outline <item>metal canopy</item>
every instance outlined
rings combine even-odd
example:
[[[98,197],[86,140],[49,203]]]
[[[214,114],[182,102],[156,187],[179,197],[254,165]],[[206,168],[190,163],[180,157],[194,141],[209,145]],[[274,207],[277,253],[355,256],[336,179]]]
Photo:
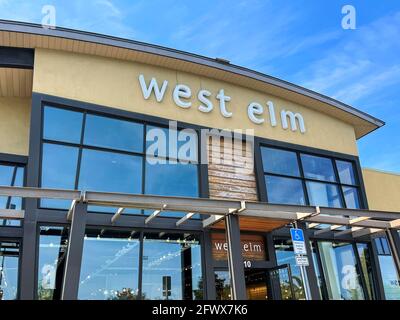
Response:
[[[42,198],[71,200],[71,206],[67,213],[68,220],[72,221],[72,213],[77,203],[85,203],[89,205],[116,207],[116,212],[110,219],[113,224],[123,213],[126,208],[148,209],[155,211],[145,219],[145,223],[148,224],[159,216],[163,210],[183,212],[187,214],[176,222],[177,227],[183,225],[197,213],[210,216],[203,220],[203,228],[209,228],[229,215],[236,215],[240,217],[247,217],[267,219],[280,219],[288,222],[303,221],[308,223],[309,230],[315,230],[314,235],[320,235],[331,231],[337,236],[352,234],[354,238],[385,230],[400,228],[400,213],[364,210],[325,208],[306,206],[280,205],[257,202],[249,202],[234,200],[223,200],[199,198],[175,197],[135,194],[109,193],[102,192],[36,188],[0,186],[0,196],[8,196],[38,199]],[[0,219],[24,219],[25,210],[2,209],[0,213]],[[329,225],[325,228],[317,229],[321,225]],[[344,226],[349,229],[337,230]]]

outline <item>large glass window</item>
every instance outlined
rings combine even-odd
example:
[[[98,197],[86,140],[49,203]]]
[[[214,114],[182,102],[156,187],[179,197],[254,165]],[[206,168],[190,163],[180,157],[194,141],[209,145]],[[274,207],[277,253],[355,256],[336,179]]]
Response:
[[[377,250],[379,263],[379,268],[382,278],[385,296],[386,300],[400,300],[400,278],[395,265],[388,242],[386,237],[379,237],[374,239]]]
[[[39,300],[55,300],[60,299],[63,274],[65,262],[68,238],[68,229],[63,227],[43,226],[40,227],[39,248],[38,275],[37,277],[38,281],[38,290],[37,295]]]
[[[331,207],[344,207],[353,209],[360,208],[360,197],[352,162],[334,159],[270,147],[261,147],[261,151],[267,196],[267,201],[271,203],[286,204],[307,205]]]
[[[192,300],[203,299],[203,288],[201,268],[201,253],[199,241],[196,236],[181,234],[183,235],[164,234],[166,233],[156,234],[149,233],[144,235],[143,252],[143,257],[142,294],[144,299],[159,300]]]
[[[328,295],[328,299],[337,300],[364,300],[365,298],[361,280],[361,275],[360,266],[357,265],[355,253],[352,244],[346,243],[335,243],[326,241],[317,242],[321,260],[322,268],[324,274],[326,291]]]
[[[41,187],[141,194],[142,193],[150,194],[195,197],[199,197],[199,185],[197,157],[197,138],[195,132],[188,130],[178,130],[158,127],[125,120],[102,116],[88,112],[80,112],[45,106],[42,150]],[[70,208],[70,201],[51,200],[43,199],[40,206],[47,208],[66,209]],[[88,211],[115,212],[115,209],[95,206],[89,206]],[[149,214],[148,210],[124,210],[124,213]],[[177,152],[170,152],[172,137],[177,140]],[[158,142],[155,152],[149,154],[143,148],[146,137],[146,149],[154,149],[154,142]],[[163,212],[162,215],[175,216],[183,215],[178,213]],[[191,148],[184,148],[181,153],[179,148],[185,146],[190,141]],[[158,152],[165,146],[163,153]]]
[[[87,230],[85,235],[78,298],[89,300],[136,300],[138,297],[139,253],[140,247],[139,234],[121,233],[97,230]]]
[[[24,167],[15,165],[5,164],[0,164],[0,185],[5,186],[23,186],[24,182]],[[0,209],[16,209],[20,210],[22,207],[22,199],[18,197],[0,196]],[[0,219],[0,226],[21,226],[20,221],[16,220],[4,220]]]
[[[85,235],[78,298],[88,300],[134,300],[138,299],[159,300],[198,300],[203,299],[203,283],[201,257],[201,247],[197,236],[190,234],[146,233],[142,234],[138,231],[129,231],[97,229],[88,228]]]
[[[17,299],[18,289],[18,283],[19,261],[19,243],[17,242],[0,241],[0,300],[13,300]]]

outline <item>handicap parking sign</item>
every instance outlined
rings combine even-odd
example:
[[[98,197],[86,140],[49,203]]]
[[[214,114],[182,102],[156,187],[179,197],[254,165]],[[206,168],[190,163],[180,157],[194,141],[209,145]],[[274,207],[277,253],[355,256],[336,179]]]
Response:
[[[306,255],[307,253],[305,245],[303,230],[301,229],[291,228],[290,231],[292,241],[294,250],[294,253],[298,255]]]
[[[303,230],[301,229],[291,228],[290,230],[292,241],[303,241],[304,243],[304,237]]]

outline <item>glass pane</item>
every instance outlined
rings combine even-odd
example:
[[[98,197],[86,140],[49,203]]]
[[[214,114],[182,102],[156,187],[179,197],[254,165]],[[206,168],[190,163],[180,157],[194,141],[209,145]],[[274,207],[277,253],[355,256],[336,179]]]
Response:
[[[361,284],[360,277],[356,264],[355,255],[351,244],[326,242],[318,242],[319,251],[322,263],[322,267],[326,281],[325,285],[328,293],[328,298],[334,300],[363,300],[365,299]]]
[[[171,159],[177,159],[194,163],[198,162],[198,139],[196,131],[190,129],[180,130],[179,131],[167,128],[152,126],[146,126],[146,154],[150,157],[167,157]]]
[[[215,271],[214,275],[215,275],[216,296],[216,300],[231,300],[231,288],[230,283],[229,272],[227,271]]]
[[[71,189],[75,189],[75,181],[78,157],[78,148],[53,144],[47,144],[43,144],[42,168],[41,187],[46,188]],[[72,201],[64,200],[41,199],[41,207],[53,208],[68,209]]]
[[[198,238],[194,235],[182,234],[145,234],[143,246],[143,269],[142,290],[144,299],[155,300],[194,300],[203,298],[203,288],[201,266],[201,249]]]
[[[339,175],[340,182],[344,184],[348,184],[355,185],[356,181],[353,168],[353,164],[350,162],[338,160],[337,159],[336,163]]]
[[[199,196],[198,175],[198,167],[194,164],[183,164],[179,163],[175,164],[165,163],[160,163],[152,164],[147,161],[145,170],[146,174],[145,181],[145,194],[169,196],[197,197]],[[179,217],[183,215],[183,213],[162,212],[161,215],[166,216],[175,216]]]
[[[78,295],[78,299],[95,300],[134,300],[138,299],[139,249],[140,245],[138,232],[131,238],[129,233],[104,232],[102,235],[100,230],[87,230],[84,242],[80,280]]]
[[[331,207],[342,207],[342,202],[340,196],[339,190],[337,185],[328,184],[316,182],[307,181],[306,183],[309,199],[310,205],[314,206]]]
[[[143,125],[138,123],[121,120],[88,114],[86,117],[84,139],[84,144],[101,147],[128,151],[139,152],[143,152]]]
[[[79,181],[79,190],[85,190],[127,193],[141,193],[142,177],[142,157],[115,153],[84,149],[82,153],[81,167]]]
[[[346,207],[350,209],[359,209],[360,207],[358,192],[358,189],[353,187],[351,187],[343,186],[342,188],[346,204]]]
[[[361,262],[361,266],[364,278],[367,288],[370,299],[374,299],[375,297],[373,284],[374,286],[373,272],[371,262],[371,258],[369,249],[367,244],[365,243],[358,243],[356,244],[357,248],[359,257]]]
[[[307,178],[326,181],[330,181],[334,182],[336,179],[331,159],[327,158],[309,155],[305,154],[301,154],[301,158],[304,172],[304,176]]]
[[[262,147],[261,149],[262,157],[264,172],[286,175],[295,176],[300,176],[300,173],[296,153],[294,152],[272,148]]]
[[[388,300],[400,300],[400,278],[397,272],[395,264],[392,255],[378,255],[380,271],[383,283],[385,298]]]
[[[19,265],[19,243],[15,242],[8,242],[2,241],[0,244],[0,300],[17,300],[18,285]]]
[[[80,143],[82,126],[83,114],[79,112],[45,106],[44,111],[44,115],[43,138],[46,139],[67,142],[76,143]]]
[[[304,300],[305,296],[302,278],[300,268],[296,265],[292,242],[291,240],[283,239],[274,239],[274,247],[278,265],[282,265],[286,264],[290,265],[292,276],[293,288],[296,300]],[[282,291],[282,299],[285,300],[292,298],[291,291],[289,288],[284,287]]]
[[[287,178],[265,175],[268,201],[269,203],[288,204],[295,204],[304,205],[305,203],[304,191],[303,188],[302,181],[298,179]]]
[[[39,248],[38,281],[38,300],[56,300],[60,299],[62,282],[68,238],[68,229],[61,227],[40,227]]]
[[[9,186],[23,186],[24,176],[24,168],[12,165],[0,165],[0,185]],[[16,197],[0,196],[0,208],[5,209],[15,209],[20,210],[22,207],[22,198]],[[17,220],[5,219],[0,219],[0,226],[20,226],[22,221]]]

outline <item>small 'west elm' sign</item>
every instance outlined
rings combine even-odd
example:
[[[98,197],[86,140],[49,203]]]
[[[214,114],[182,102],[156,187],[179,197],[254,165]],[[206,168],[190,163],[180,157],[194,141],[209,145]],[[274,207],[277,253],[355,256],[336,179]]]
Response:
[[[266,258],[264,240],[263,236],[257,235],[247,235],[242,234],[241,237],[242,253],[243,259],[248,260],[265,260]],[[212,253],[214,260],[227,260],[227,256],[228,246],[224,233],[211,233]]]
[[[197,91],[197,99],[199,104],[195,106],[201,113],[210,113],[214,108],[213,102],[210,99],[214,94],[219,103],[218,108],[222,116],[226,118],[233,118],[233,112],[231,112],[228,104],[231,100],[230,96],[226,95],[224,89],[220,89],[216,95],[205,89]],[[168,85],[168,81],[164,80],[160,86],[156,78],[152,77],[148,85],[144,77],[141,73],[139,74],[139,81],[144,99],[147,100],[154,94],[156,101],[161,103],[164,98]],[[280,113],[281,126],[285,130],[289,128],[289,122],[292,131],[297,131],[298,126],[301,133],[306,133],[305,123],[303,117],[300,113],[295,113],[291,111],[283,109]],[[184,84],[177,84],[173,90],[172,95],[173,101],[178,107],[186,109],[193,107],[190,99],[193,95],[190,87]],[[250,101],[247,107],[247,113],[249,120],[258,125],[263,124],[266,120],[264,113],[264,105],[258,102]],[[278,123],[274,103],[268,100],[265,104],[268,110],[268,114],[269,122],[272,127],[276,127]]]

